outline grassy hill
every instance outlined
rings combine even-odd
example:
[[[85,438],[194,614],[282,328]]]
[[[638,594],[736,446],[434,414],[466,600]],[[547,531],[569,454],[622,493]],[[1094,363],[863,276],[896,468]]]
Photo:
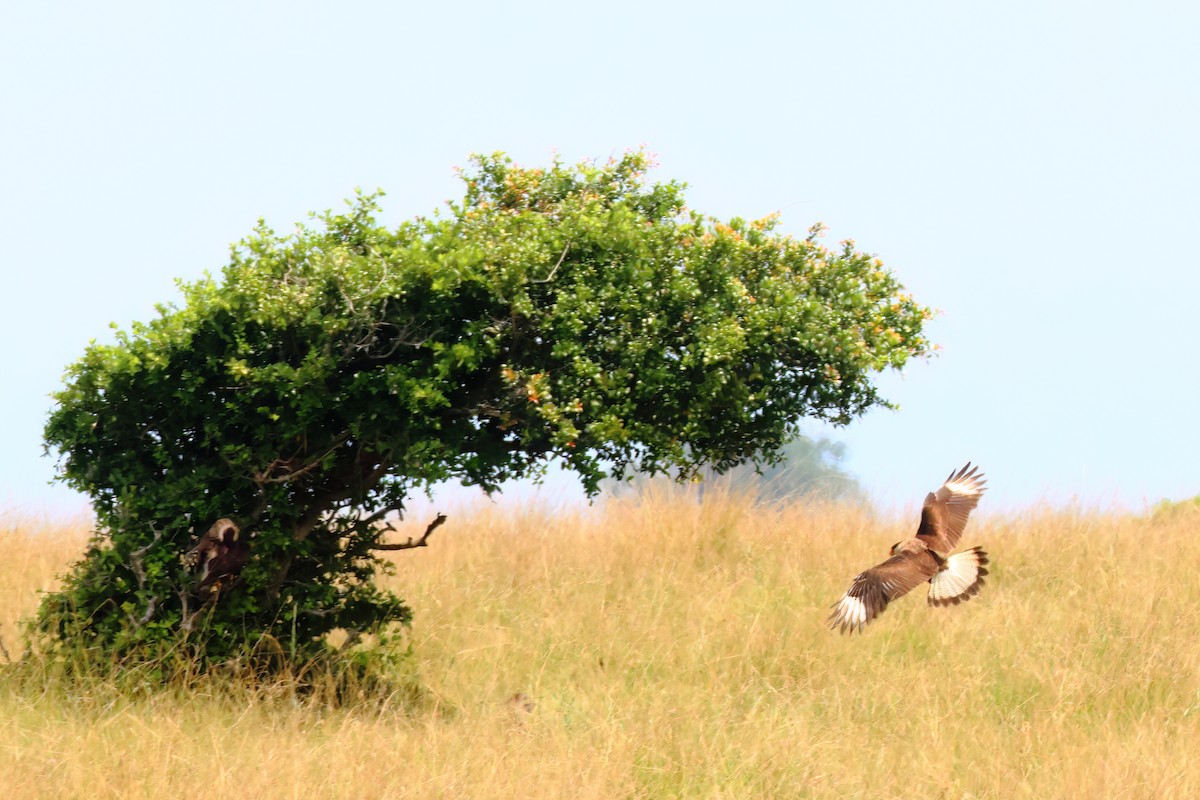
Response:
[[[0,671],[0,782],[8,800],[37,797],[182,797],[775,798],[1200,797],[1200,512],[1151,519],[1048,509],[971,521],[962,545],[983,545],[993,558],[984,593],[956,609],[929,609],[922,589],[896,603],[861,636],[840,636],[824,628],[825,615],[856,572],[885,558],[890,544],[915,530],[915,519],[882,519],[839,507],[758,509],[739,497],[707,495],[700,505],[685,494],[664,492],[564,514],[488,509],[454,515],[426,549],[397,554],[397,585],[416,610],[411,667],[422,697],[337,709],[303,700],[285,687],[256,691],[211,681],[192,688],[130,696],[111,685],[15,680]],[[14,656],[19,649],[15,620],[33,610],[38,595],[82,548],[87,526],[0,520],[0,635]]]

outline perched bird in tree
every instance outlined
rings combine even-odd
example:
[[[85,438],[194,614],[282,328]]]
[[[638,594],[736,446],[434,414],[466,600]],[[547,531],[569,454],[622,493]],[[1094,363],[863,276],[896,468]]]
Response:
[[[892,546],[890,559],[857,575],[846,593],[834,606],[828,621],[830,628],[840,628],[841,632],[860,630],[886,609],[888,603],[902,596],[923,582],[929,582],[928,604],[936,606],[957,604],[979,593],[987,573],[988,556],[982,548],[976,547],[948,556],[959,541],[971,511],[975,508],[985,489],[984,475],[969,463],[960,470],[953,471],[940,488],[928,494],[924,503],[919,527],[915,536]]]
[[[213,595],[234,582],[249,559],[249,545],[239,538],[240,532],[238,525],[226,517],[216,521],[193,548],[184,557],[184,563],[195,570],[197,575],[196,592],[203,597]]]

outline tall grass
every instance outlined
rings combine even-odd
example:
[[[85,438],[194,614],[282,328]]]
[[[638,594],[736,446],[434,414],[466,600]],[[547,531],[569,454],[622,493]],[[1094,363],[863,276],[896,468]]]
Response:
[[[397,553],[395,584],[414,607],[413,664],[427,700],[335,708],[279,693],[218,684],[134,695],[105,686],[0,679],[0,782],[9,797],[156,797],[208,793],[269,797],[584,797],[1040,798],[1200,796],[1200,536],[1200,513],[1155,520],[1050,508],[971,521],[963,545],[983,545],[993,557],[984,593],[958,608],[929,609],[920,590],[898,602],[860,636],[840,636],[824,628],[825,615],[856,572],[876,562],[916,525],[839,507],[756,508],[742,497],[662,491],[572,512],[486,508],[454,514],[425,549]],[[14,619],[33,611],[37,594],[82,548],[83,526],[33,531],[9,522],[0,532],[0,633],[14,651]]]

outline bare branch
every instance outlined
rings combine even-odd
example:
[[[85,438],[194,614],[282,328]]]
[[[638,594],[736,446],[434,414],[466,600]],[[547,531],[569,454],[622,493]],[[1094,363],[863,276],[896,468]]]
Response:
[[[335,489],[319,494],[312,504],[312,518],[309,533],[314,525],[318,522],[321,515],[327,511],[341,506],[350,507],[356,497],[364,497],[383,478],[391,464],[386,461],[382,461],[364,475],[347,479],[352,482]],[[297,529],[306,522],[307,515],[296,525]],[[298,539],[305,538],[298,535]]]
[[[348,357],[357,351],[364,351],[362,358],[369,362],[387,360],[402,347],[418,348],[426,345],[433,338],[444,330],[440,327],[424,332],[416,322],[400,325],[384,321],[377,321],[372,324],[369,329],[358,341],[348,344],[344,349],[344,355]],[[381,334],[385,329],[392,329],[391,343],[384,352],[374,353],[368,352],[380,342]]]
[[[375,248],[367,246],[367,249],[369,253],[379,259],[382,268],[380,279],[376,285],[363,296],[367,297],[374,295],[379,289],[383,287],[387,280],[389,275],[388,262]],[[384,307],[386,308],[387,297],[384,298]]]
[[[140,619],[135,619],[131,613],[127,615],[131,623],[136,627],[142,627],[151,620],[156,612],[158,603],[158,596],[151,598],[143,615]]]
[[[378,550],[395,551],[427,546],[428,539],[432,533],[446,521],[446,515],[439,513],[436,517],[434,521],[430,523],[424,533],[419,539],[415,540],[411,537],[405,542],[388,544],[384,543],[371,545],[369,549]]]
[[[557,271],[563,262],[568,252],[570,246],[572,242],[569,239],[560,257],[548,275],[542,279],[531,280],[530,284],[542,284],[551,282],[554,278]]]
[[[144,564],[144,558],[150,549],[161,540],[164,534],[164,530],[151,527],[155,534],[152,540],[143,547],[137,549],[130,553],[129,564],[138,582],[139,588],[144,587],[147,579]]]
[[[339,528],[336,532],[339,536],[345,536],[354,533],[363,534],[374,533],[378,536],[379,530],[372,530],[375,525],[385,518],[388,513],[403,509],[402,504],[396,503],[387,505],[365,517],[354,520],[344,527]],[[381,530],[395,530],[390,522],[385,522]]]
[[[304,541],[318,525],[321,518],[336,503],[362,495],[378,484],[390,467],[390,461],[381,458],[379,463],[364,476],[347,475],[343,486],[318,494],[309,503],[309,508],[293,526],[293,537],[295,541]],[[368,452],[360,452],[359,456],[348,466],[354,468],[376,457]]]
[[[345,302],[347,307],[352,315],[356,313],[356,310],[353,302],[345,290],[343,282],[339,280],[336,285],[341,296]]]
[[[296,461],[295,457],[287,459],[275,459],[265,468],[253,476],[254,482],[260,486],[272,483],[284,483],[292,481],[307,474],[320,466],[328,455],[349,440],[350,434],[347,430],[335,436],[329,447],[305,465],[293,469],[292,464]],[[280,468],[284,469],[279,475],[273,475]]]
[[[210,617],[215,607],[215,594],[210,596],[207,600],[201,601],[195,610],[191,610],[191,602],[193,597],[187,589],[182,589],[176,593],[181,600],[182,610],[180,629],[187,633],[195,630],[198,620],[207,612]]]
[[[383,286],[388,277],[388,261],[380,255],[378,251],[368,245],[366,248],[367,253],[379,259],[382,267],[382,274],[380,279],[374,288],[364,292],[359,299],[364,300],[369,298]],[[338,289],[352,315],[357,313],[354,302],[345,290],[343,281],[338,281],[337,284]]]
[[[181,623],[181,627],[184,632],[190,632],[194,629],[195,621],[201,611],[190,612],[190,593],[185,589],[178,592],[182,607]]]

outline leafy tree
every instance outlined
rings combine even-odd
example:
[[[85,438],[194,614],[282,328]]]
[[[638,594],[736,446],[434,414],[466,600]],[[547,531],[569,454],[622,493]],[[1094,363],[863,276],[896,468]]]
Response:
[[[389,229],[376,221],[377,195],[364,195],[283,237],[262,224],[234,249],[222,276],[180,286],[183,300],[106,344],[93,343],[70,369],[44,432],[48,449],[58,452],[61,479],[90,496],[99,522],[93,541],[58,592],[46,596],[35,624],[44,651],[82,653],[102,663],[140,663],[173,653],[204,669],[264,643],[299,666],[327,654],[327,634],[336,629],[379,634],[410,616],[402,600],[374,585],[388,516],[402,512],[408,496],[448,479],[494,491],[503,481],[537,474],[551,456],[562,460],[594,494],[602,477],[670,470],[684,480],[704,466],[721,472],[748,460],[769,464],[802,416],[844,424],[882,400],[870,377],[928,351],[922,328],[931,312],[914,302],[879,261],[846,243],[832,251],[818,243],[819,227],[800,240],[775,232],[776,219],[720,222],[685,209],[682,184],[646,182],[647,156],[634,151],[607,163],[522,169],[500,154],[477,158],[461,176],[466,195],[445,210]],[[232,519],[251,544],[242,574],[202,596],[181,556],[214,521]]]

